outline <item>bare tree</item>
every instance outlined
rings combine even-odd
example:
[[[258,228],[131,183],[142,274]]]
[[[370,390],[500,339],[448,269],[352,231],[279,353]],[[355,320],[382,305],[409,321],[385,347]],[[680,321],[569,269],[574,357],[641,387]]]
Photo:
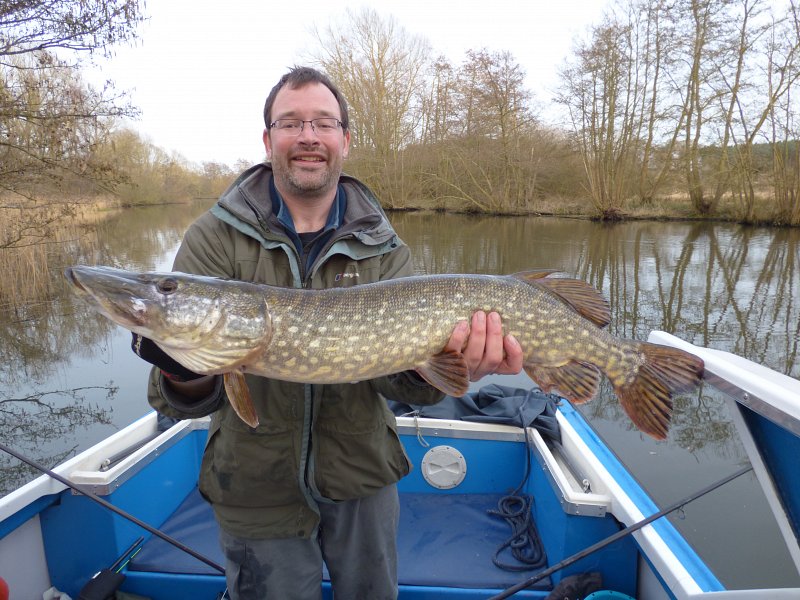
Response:
[[[428,68],[426,79],[428,84],[421,88],[419,101],[421,122],[420,127],[420,142],[427,144],[436,144],[444,141],[456,133],[459,121],[456,109],[458,86],[457,72],[445,57],[439,56]]]
[[[592,200],[601,219],[619,219],[623,203],[632,193],[633,167],[636,156],[637,134],[642,129],[637,119],[640,114],[641,87],[636,74],[637,60],[633,34],[635,30],[632,24],[609,14],[601,25],[593,28],[588,42],[580,42],[575,50],[576,59],[561,70],[563,89],[557,100],[566,107],[571,118],[578,148],[582,158]]]
[[[641,98],[636,136],[641,146],[641,156],[639,166],[638,195],[642,204],[651,204],[660,191],[672,167],[672,159],[685,114],[680,110],[676,112],[670,90],[670,74],[674,71],[676,49],[680,42],[676,35],[676,22],[671,13],[671,3],[666,0],[644,0],[635,7],[639,14],[635,23],[638,29],[638,55],[635,68],[641,84]]]
[[[728,0],[680,0],[678,12],[684,17],[685,28],[678,34],[684,36],[686,51],[682,58],[688,68],[682,78],[683,86],[682,98],[683,118],[681,123],[683,138],[683,169],[689,198],[696,211],[703,215],[710,215],[715,209],[712,199],[708,198],[705,192],[701,151],[706,122],[711,120],[712,116],[707,113],[711,106],[716,104],[710,80],[716,76],[715,61],[709,60],[716,53],[723,11]]]
[[[770,107],[768,120],[771,130],[769,136],[772,148],[772,164],[773,194],[775,202],[775,211],[773,217],[776,223],[795,225],[800,224],[800,147],[798,143],[800,132],[796,95],[799,91],[795,82],[787,88],[786,94]],[[796,2],[792,0],[789,4],[783,26],[786,38],[796,43],[800,38],[800,9]]]
[[[113,45],[129,41],[135,36],[135,26],[143,20],[142,10],[144,2],[140,0],[14,0],[0,3],[0,58],[41,52],[47,50],[64,49],[88,54],[97,51],[108,52]]]
[[[47,182],[58,190],[66,179],[87,178],[102,182],[107,181],[111,166],[92,162],[92,148],[106,134],[109,120],[135,112],[109,84],[99,91],[82,82],[77,68],[95,52],[110,53],[113,45],[131,40],[135,35],[135,28],[142,19],[140,0],[18,0],[0,3],[0,166],[0,189],[31,197],[39,192],[37,185]]]
[[[3,86],[0,95],[0,162],[0,189],[31,198],[56,190],[61,190],[81,179],[93,181],[100,185],[111,185],[115,182],[113,166],[101,160],[93,153],[97,146],[104,141],[115,118],[133,114],[132,108],[109,88],[100,92],[85,84],[77,72],[45,51],[14,58],[0,68]]]
[[[536,123],[530,107],[531,93],[524,85],[524,70],[509,52],[491,52],[486,49],[468,51],[466,61],[461,69],[459,90],[461,99],[460,113],[463,121],[468,124],[462,135],[493,141],[491,152],[482,152],[480,157],[485,166],[488,180],[484,187],[492,190],[493,202],[505,209],[520,209],[530,201],[527,185],[536,179],[529,177],[528,163],[530,156],[523,142]]]
[[[765,42],[761,48],[763,69],[759,76],[761,80],[766,80],[766,95],[763,86],[752,86],[759,91],[746,97],[738,95],[736,99],[737,110],[740,116],[740,124],[741,136],[736,146],[736,190],[742,212],[741,217],[748,221],[753,220],[756,197],[757,171],[753,156],[756,143],[762,136],[762,130],[771,115],[775,115],[774,108],[789,92],[796,84],[800,75],[800,39],[797,28],[796,15],[790,12],[788,16],[774,18],[758,31],[769,34],[764,36]]]
[[[403,205],[405,198],[401,187],[403,168],[398,151],[415,140],[419,131],[420,113],[417,102],[423,88],[425,69],[430,51],[428,42],[422,38],[408,34],[393,18],[383,18],[373,9],[365,8],[358,12],[347,11],[347,21],[341,26],[330,25],[324,32],[315,32],[321,48],[311,56],[315,63],[333,77],[350,103],[354,149],[362,159],[370,157],[366,180],[393,206]]]

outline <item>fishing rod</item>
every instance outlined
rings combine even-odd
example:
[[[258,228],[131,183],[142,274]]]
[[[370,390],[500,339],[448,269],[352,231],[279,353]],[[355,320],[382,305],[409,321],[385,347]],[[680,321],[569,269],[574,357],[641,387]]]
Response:
[[[151,526],[125,511],[117,507],[80,485],[74,483],[50,469],[21,454],[0,442],[0,449],[37,470],[78,493],[83,495],[123,518],[135,524],[150,533],[209,566],[223,575],[225,572],[224,568],[211,560],[190,548],[174,538]]]
[[[567,567],[580,560],[625,537],[629,536],[652,522],[677,510],[689,503],[709,493],[752,470],[752,465],[741,469],[706,487],[641,520],[590,546],[570,556],[549,568],[542,571],[524,581],[507,588],[503,592],[489,598],[489,600],[501,600],[527,588],[548,576]]]

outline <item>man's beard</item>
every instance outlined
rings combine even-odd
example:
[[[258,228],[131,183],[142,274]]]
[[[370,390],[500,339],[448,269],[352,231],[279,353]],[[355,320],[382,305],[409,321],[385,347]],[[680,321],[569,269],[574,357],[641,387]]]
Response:
[[[320,196],[334,189],[338,183],[341,168],[329,163],[324,171],[313,174],[295,171],[290,165],[282,164],[277,167],[273,162],[273,173],[276,179],[277,187],[295,196],[313,198]]]

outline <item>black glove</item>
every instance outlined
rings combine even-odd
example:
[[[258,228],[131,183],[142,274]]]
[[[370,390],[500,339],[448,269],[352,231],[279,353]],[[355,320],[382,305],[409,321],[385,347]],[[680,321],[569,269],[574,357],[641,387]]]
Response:
[[[132,333],[132,340],[131,347],[134,353],[147,362],[159,368],[167,379],[180,382],[185,381],[190,381],[205,376],[191,371],[176,361],[162,350],[158,345],[148,338],[136,333]]]

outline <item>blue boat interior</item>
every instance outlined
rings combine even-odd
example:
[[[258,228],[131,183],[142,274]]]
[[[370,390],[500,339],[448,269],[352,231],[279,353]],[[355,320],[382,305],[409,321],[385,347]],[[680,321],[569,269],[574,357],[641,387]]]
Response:
[[[490,516],[487,510],[496,507],[501,497],[493,494],[401,494],[401,522],[398,542],[399,564],[398,579],[403,586],[449,586],[504,589],[542,569],[529,569],[513,572],[497,568],[492,561],[493,554],[509,536],[508,526],[501,520]],[[223,566],[224,560],[218,545],[218,528],[210,507],[195,488],[160,529],[166,534]],[[129,577],[135,577],[134,572],[214,576],[218,571],[159,538],[155,537],[149,540],[128,564]],[[546,578],[533,589],[550,590],[552,586],[550,579]],[[322,579],[329,581],[326,570]]]
[[[547,476],[532,457],[534,452],[523,436],[500,438],[449,436],[445,428],[430,440],[418,432],[401,432],[401,438],[414,468],[398,485],[401,501],[401,523],[398,543],[400,598],[486,598],[515,584],[614,533],[622,527],[611,514],[587,517],[566,511]],[[114,563],[139,536],[146,536],[143,545],[125,565],[122,591],[155,599],[214,599],[225,588],[224,577],[214,569],[80,495],[67,491],[52,497],[40,516],[53,585],[75,597],[92,575]],[[157,455],[104,496],[106,500],[174,538],[218,564],[225,565],[218,544],[218,529],[209,505],[200,496],[196,483],[207,431],[195,428]],[[547,577],[514,597],[544,599],[568,577],[592,574],[602,578],[602,587],[635,596],[638,553],[635,542],[627,537]],[[543,565],[533,569],[518,562],[507,549],[497,555],[500,562],[517,566],[520,570],[507,570],[494,565],[493,557],[512,535],[513,522],[489,513],[506,497],[530,499],[530,516],[539,533],[544,556]],[[429,447],[444,445],[456,449],[466,460],[466,477],[453,489],[438,489],[427,483],[419,468]],[[324,597],[331,598],[330,584],[323,582]],[[77,544],[81,552],[64,552]]]

